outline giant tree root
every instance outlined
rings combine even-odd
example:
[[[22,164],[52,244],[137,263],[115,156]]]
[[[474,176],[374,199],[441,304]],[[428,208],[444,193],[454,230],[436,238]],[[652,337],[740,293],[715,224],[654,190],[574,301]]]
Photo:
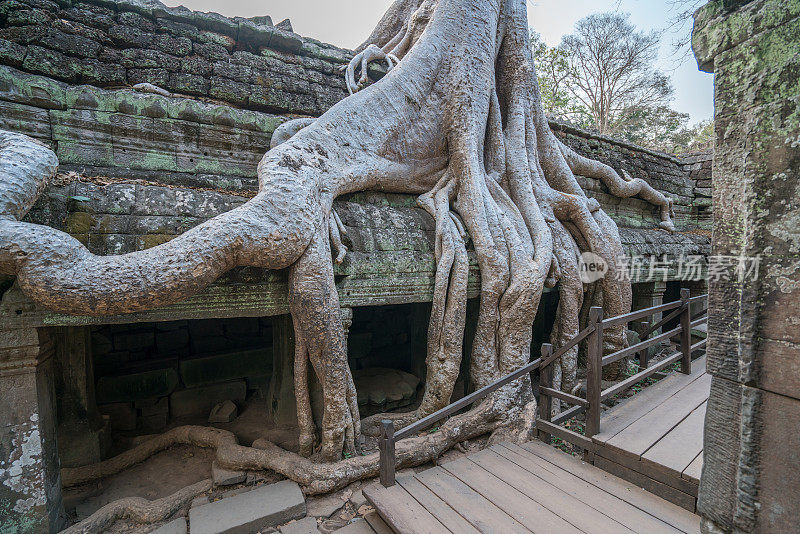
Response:
[[[197,496],[211,489],[212,481],[207,479],[182,489],[164,498],[152,501],[138,497],[123,498],[112,502],[104,506],[86,519],[64,530],[60,534],[92,534],[106,531],[112,525],[117,521],[125,519],[141,524],[151,524],[168,519],[181,509],[186,506]]]
[[[275,145],[258,166],[259,192],[249,202],[207,221],[157,247],[118,256],[97,257],[68,234],[21,220],[55,170],[55,155],[21,135],[0,133],[0,274],[13,276],[21,289],[42,307],[71,314],[105,315],[127,313],[169,305],[192,296],[234,267],[289,269],[289,300],[297,341],[295,372],[301,454],[334,463],[317,465],[274,447],[260,451],[239,446],[233,437],[218,432],[178,429],[157,443],[162,448],[178,441],[216,447],[219,460],[232,467],[276,470],[318,493],[377,472],[377,456],[338,459],[356,453],[361,431],[354,386],[349,367],[332,262],[346,255],[332,201],[341,195],[370,190],[417,195],[436,221],[436,276],[428,348],[428,377],[423,409],[397,419],[403,425],[449,402],[462,350],[468,265],[464,240],[468,233],[480,271],[481,295],[470,363],[470,380],[479,389],[529,362],[532,326],[544,287],[559,282],[564,300],[554,341],[559,344],[579,330],[586,305],[601,305],[609,317],[630,311],[631,283],[616,277],[624,251],[616,224],[580,186],[575,174],[599,178],[615,196],[638,196],[660,208],[662,228],[671,228],[671,200],[641,180],[619,176],[612,168],[578,155],[555,138],[543,110],[531,51],[526,0],[396,0],[346,71],[348,87],[358,89],[369,60],[389,60],[393,68],[378,82],[339,102],[318,119],[288,123],[275,133]],[[501,409],[471,411],[437,434],[402,442],[398,452],[402,462],[418,463],[470,435],[488,432],[528,406],[533,394],[528,380],[520,380],[499,396]],[[588,251],[600,256],[610,267],[589,298],[582,299],[575,253]],[[322,383],[324,414],[318,428],[309,413],[307,377],[313,372]],[[627,344],[623,325],[604,330],[604,345],[616,351]],[[566,360],[567,384],[572,374],[572,353]]]
[[[158,452],[179,444],[215,449],[217,462],[224,467],[237,470],[273,470],[300,484],[306,494],[322,494],[339,489],[355,481],[376,476],[380,470],[378,453],[350,458],[331,463],[319,463],[281,448],[266,440],[257,440],[252,448],[240,445],[233,433],[220,429],[198,426],[182,426],[168,431],[119,455],[99,463],[82,467],[62,469],[62,481],[65,487],[73,486],[108,477],[146,460]],[[493,431],[509,422],[501,407],[504,403],[491,398],[469,412],[449,418],[436,432],[406,439],[397,443],[396,456],[398,467],[416,466],[431,461],[458,443]],[[530,432],[525,422],[518,422],[517,427],[528,429],[520,434],[520,440],[528,439]]]

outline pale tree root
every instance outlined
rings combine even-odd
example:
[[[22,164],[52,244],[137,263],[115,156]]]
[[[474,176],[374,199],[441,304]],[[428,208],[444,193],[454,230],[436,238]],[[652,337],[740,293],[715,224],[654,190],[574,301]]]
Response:
[[[281,448],[266,440],[257,440],[252,447],[241,446],[233,433],[215,428],[198,426],[182,426],[168,431],[119,455],[99,463],[82,467],[61,469],[62,480],[65,487],[83,484],[113,475],[144,461],[159,452],[179,444],[215,449],[218,464],[229,469],[242,470],[272,470],[298,483],[306,494],[321,494],[339,489],[355,481],[378,476],[379,458],[377,453],[349,458],[331,463],[319,463]],[[535,402],[530,403],[523,409],[509,410],[501,389],[496,396],[490,397],[471,411],[452,417],[443,423],[436,432],[405,439],[397,443],[396,455],[398,468],[416,466],[433,460],[458,443],[492,432],[502,427],[508,427],[504,434],[505,438],[520,442],[530,439],[535,412]],[[506,386],[506,391],[514,386]]]
[[[362,420],[362,431],[368,435],[378,436],[380,420],[392,420],[397,430],[407,426],[449,404],[460,369],[466,320],[467,288],[469,264],[465,243],[466,231],[460,219],[451,210],[450,204],[455,192],[456,183],[451,172],[446,172],[432,191],[418,197],[418,204],[432,216],[436,224],[435,252],[436,269],[433,299],[428,331],[426,366],[427,376],[423,398],[418,408],[410,412],[377,414]]]
[[[177,512],[191,503],[194,498],[212,489],[212,480],[207,479],[182,489],[164,498],[152,501],[138,497],[130,497],[117,500],[104,506],[86,519],[62,531],[61,534],[93,534],[107,531],[116,522],[120,520],[129,520],[142,525],[148,525],[169,519]]]
[[[660,208],[660,227],[671,232],[676,230],[671,217],[674,217],[673,200],[655,189],[643,179],[633,179],[623,170],[622,178],[613,168],[601,162],[587,158],[579,154],[559,140],[559,147],[572,172],[591,178],[599,179],[609,190],[615,196],[622,198],[627,198],[637,195],[648,202]]]

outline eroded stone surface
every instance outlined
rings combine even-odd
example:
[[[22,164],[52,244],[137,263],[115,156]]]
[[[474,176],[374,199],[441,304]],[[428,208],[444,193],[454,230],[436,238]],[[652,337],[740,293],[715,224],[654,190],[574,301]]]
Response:
[[[191,509],[189,517],[190,527],[192,534],[251,534],[265,528],[279,525],[305,516],[306,510],[305,501],[298,485],[290,480],[264,486],[218,501]]]

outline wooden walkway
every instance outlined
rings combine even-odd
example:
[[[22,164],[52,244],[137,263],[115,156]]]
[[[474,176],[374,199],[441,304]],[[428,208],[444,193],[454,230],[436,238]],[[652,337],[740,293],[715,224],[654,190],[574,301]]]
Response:
[[[593,453],[588,456],[596,466],[629,481],[690,511],[695,512],[699,481],[703,459],[703,430],[707,400],[709,396],[711,376],[706,373],[705,356],[693,362],[691,375],[675,373],[622,402],[602,414],[600,432],[592,437],[595,447]]]
[[[464,533],[538,533],[547,534],[570,533],[600,534],[637,533],[649,534],[672,533],[700,533],[699,517],[630,483],[538,441],[521,445],[501,444],[413,475],[399,476],[395,485],[386,488],[377,482],[363,489],[365,496],[394,531],[403,534]]]

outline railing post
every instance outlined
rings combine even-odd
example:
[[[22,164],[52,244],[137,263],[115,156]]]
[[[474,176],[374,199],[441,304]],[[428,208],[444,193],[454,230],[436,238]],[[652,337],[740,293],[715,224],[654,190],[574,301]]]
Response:
[[[539,419],[550,422],[552,418],[552,398],[548,395],[540,393],[539,398]],[[555,363],[551,363],[545,366],[539,368],[540,387],[553,387],[552,376],[552,365]],[[541,358],[544,362],[553,352],[552,344],[546,343],[541,345]],[[551,436],[549,433],[539,430],[538,433],[539,439],[549,444]]]
[[[682,308],[680,315],[680,324],[681,328],[680,337],[680,349],[682,354],[681,363],[681,372],[685,374],[691,374],[691,327],[690,292],[689,288],[682,288],[680,292],[680,296]]]
[[[385,487],[389,487],[395,485],[395,476],[396,464],[394,434],[394,426],[392,420],[381,420],[381,434],[379,444],[379,461],[380,473],[379,471],[380,483]]]
[[[649,366],[650,352],[650,347],[646,347],[646,348],[640,351],[638,355],[639,359],[639,366],[640,370],[645,370]],[[650,325],[650,321],[642,321],[642,332],[646,331]],[[640,339],[640,341],[645,341],[645,339]]]
[[[588,338],[587,357],[587,400],[589,404],[586,413],[586,422],[585,435],[589,438],[598,433],[600,428],[601,401],[600,403],[601,391],[603,347],[603,311],[601,307],[591,307],[589,315],[589,325],[594,325],[594,329]]]

